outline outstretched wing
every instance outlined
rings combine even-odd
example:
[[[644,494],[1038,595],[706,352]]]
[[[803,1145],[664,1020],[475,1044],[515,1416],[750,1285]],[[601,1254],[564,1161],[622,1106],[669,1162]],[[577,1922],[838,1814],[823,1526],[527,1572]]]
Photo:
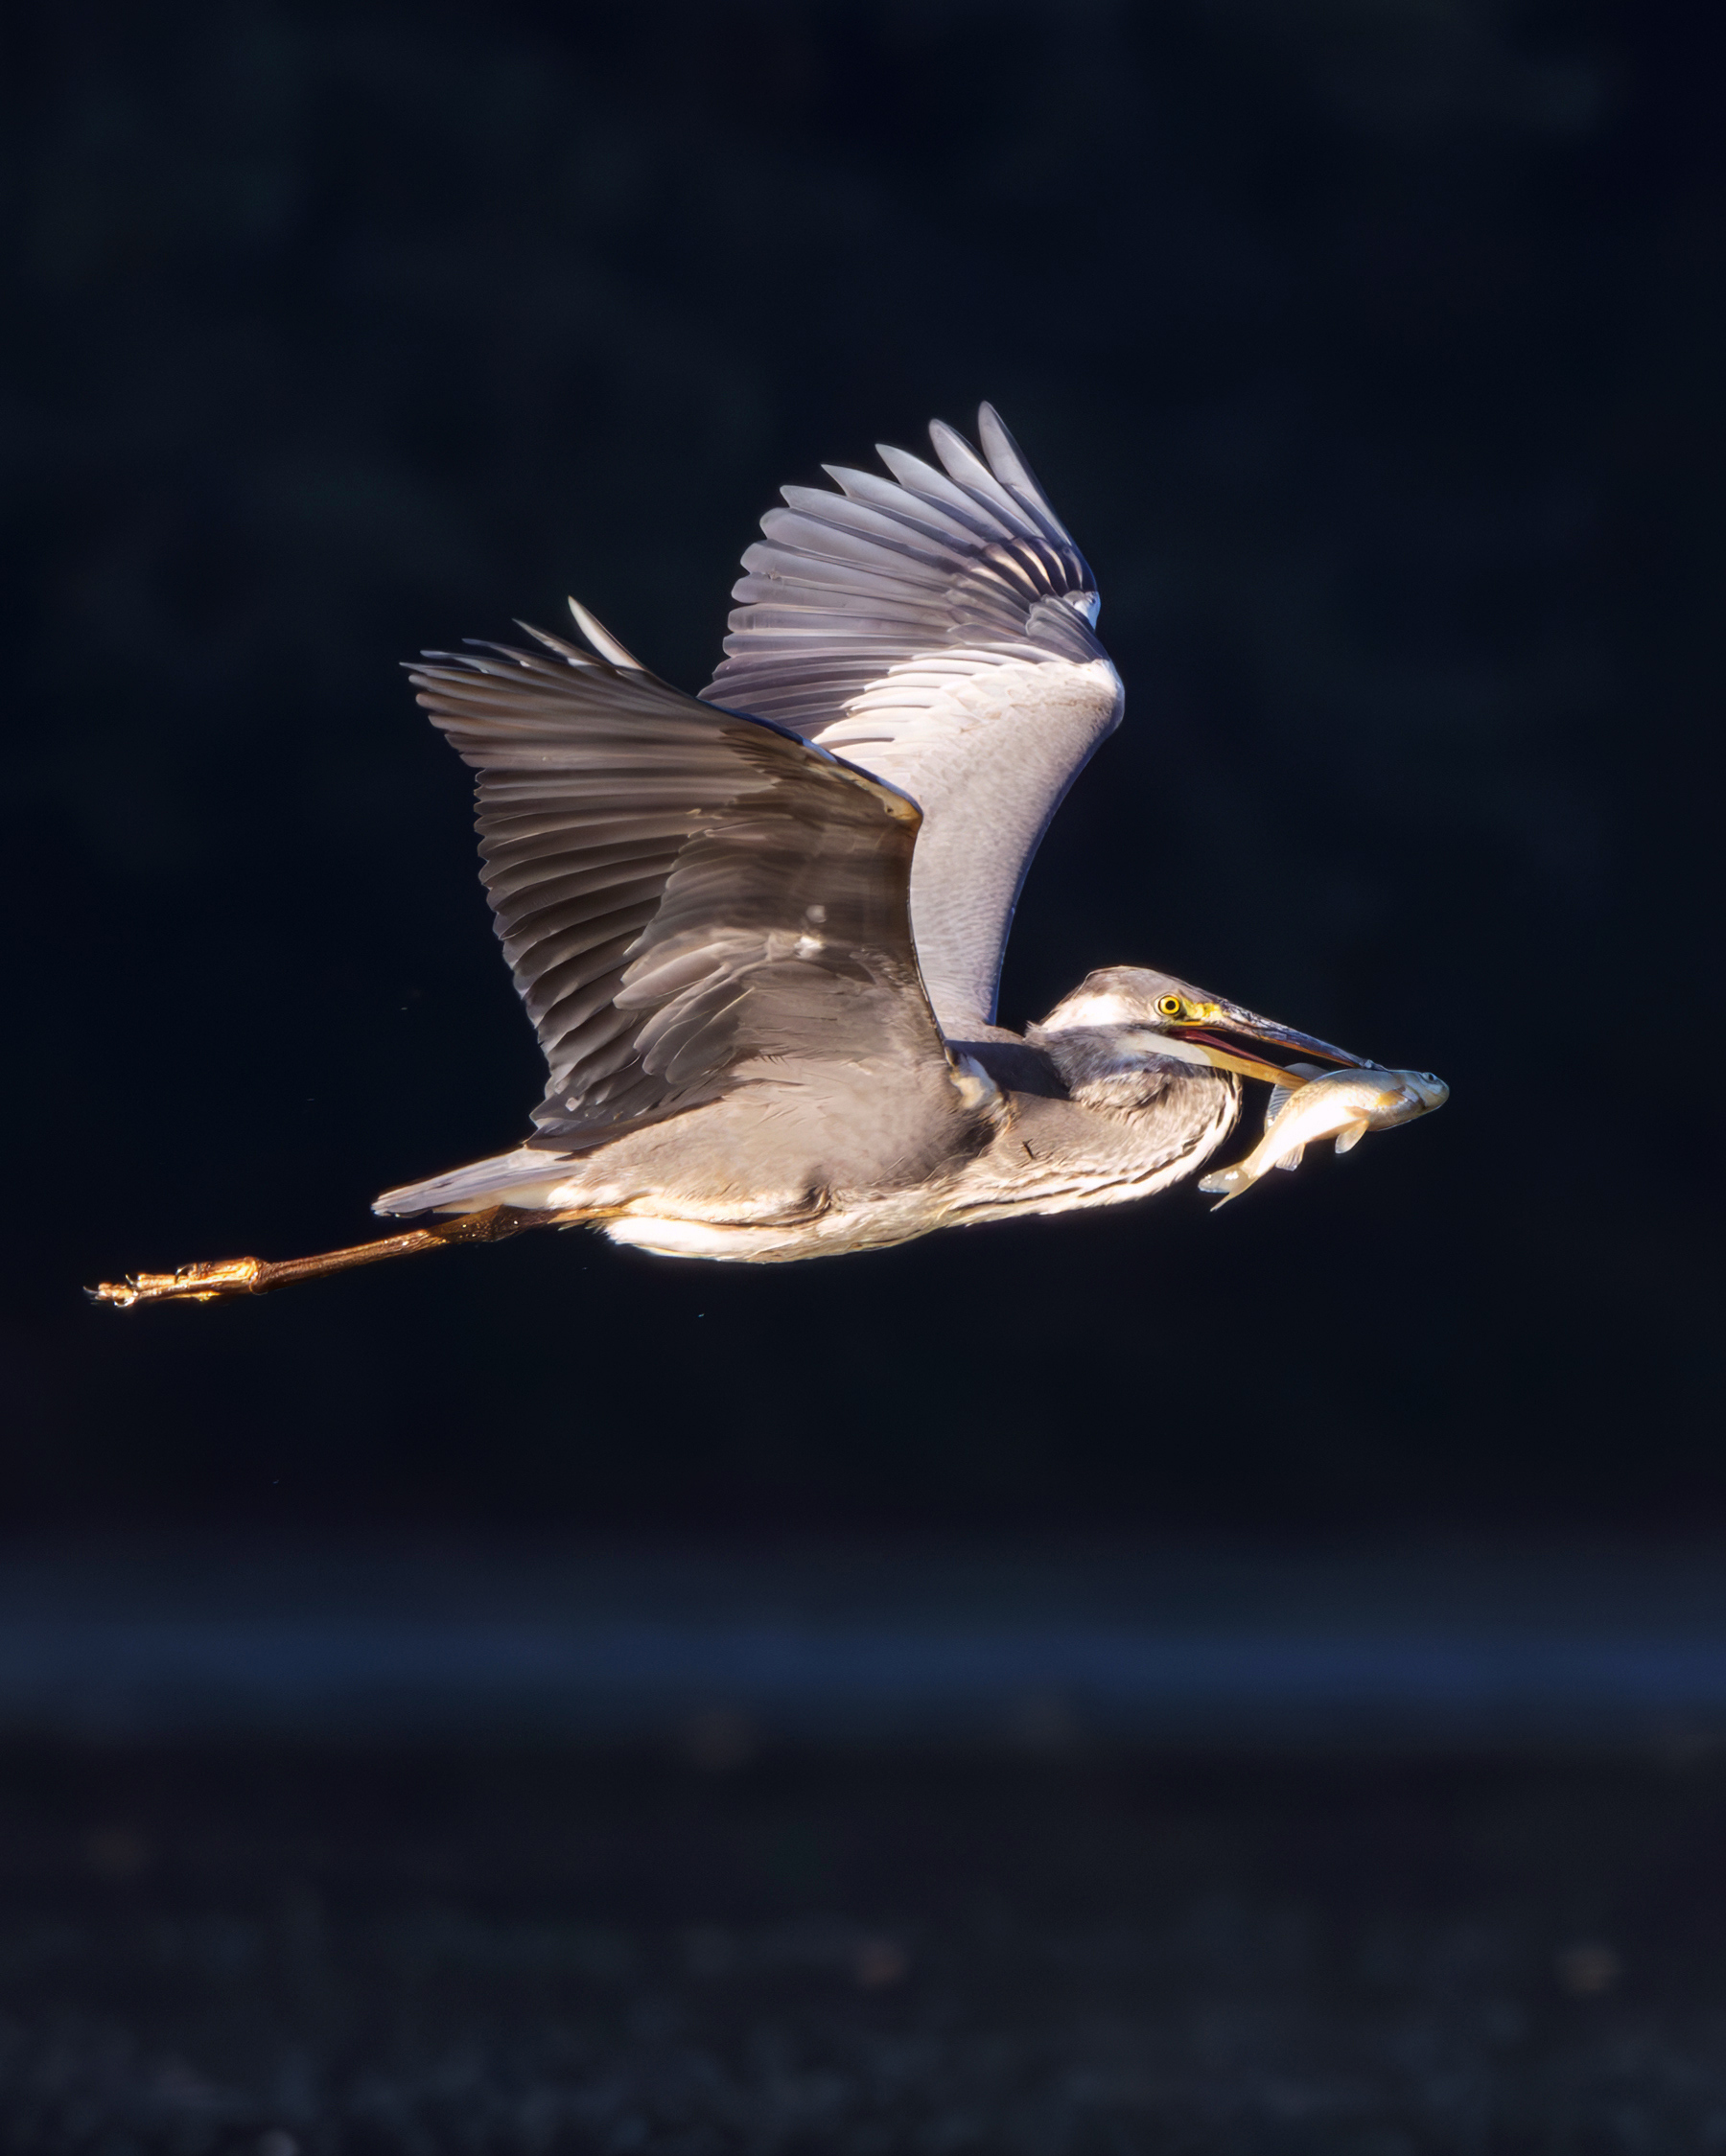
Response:
[[[945,1055],[918,974],[906,897],[920,812],[894,789],[771,724],[700,704],[644,671],[594,624],[605,660],[532,629],[545,653],[485,645],[471,656],[434,654],[410,673],[423,706],[477,772],[483,873],[501,939],[550,1068],[536,1142],[571,1145],[663,1118],[725,1091],[739,1064],[763,1055],[808,1060],[892,1049]]]
[[[1018,893],[1038,843],[1072,780],[1122,715],[1122,684],[1093,633],[1098,602],[1091,572],[991,406],[982,406],[978,428],[987,464],[954,429],[935,421],[929,431],[944,471],[890,447],[878,451],[893,478],[827,466],[840,493],[790,486],[762,520],[763,540],[745,552],[722,663],[703,698],[777,722],[867,768],[918,801],[925,819],[912,872],[910,915],[928,997],[948,1038],[968,1038],[992,1022],[1001,960]]]

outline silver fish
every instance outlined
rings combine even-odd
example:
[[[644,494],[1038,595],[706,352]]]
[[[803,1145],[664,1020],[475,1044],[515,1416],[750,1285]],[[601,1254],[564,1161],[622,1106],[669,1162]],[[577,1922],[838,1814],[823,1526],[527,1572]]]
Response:
[[[1218,1197],[1219,1206],[1244,1192],[1272,1168],[1292,1170],[1299,1165],[1306,1145],[1334,1135],[1338,1154],[1347,1151],[1368,1131],[1391,1128],[1442,1106],[1449,1097],[1449,1087],[1434,1074],[1400,1070],[1322,1072],[1318,1065],[1295,1063],[1289,1072],[1302,1082],[1273,1089],[1268,1105],[1266,1130],[1259,1144],[1243,1162],[1205,1176],[1197,1188]]]

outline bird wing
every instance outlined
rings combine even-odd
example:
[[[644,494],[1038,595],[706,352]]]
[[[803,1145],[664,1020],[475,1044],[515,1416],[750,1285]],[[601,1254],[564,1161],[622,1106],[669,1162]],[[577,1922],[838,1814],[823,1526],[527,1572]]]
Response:
[[[947,1038],[963,1039],[992,1024],[1000,965],[1017,896],[1037,846],[1073,779],[1122,715],[1123,684],[1092,631],[1098,605],[1092,573],[991,406],[978,415],[983,457],[941,421],[929,429],[942,470],[897,449],[878,450],[893,477],[826,466],[839,493],[791,486],[762,520],[763,540],[745,552],[722,663],[702,697],[776,722],[866,768],[917,800],[925,816],[911,876],[913,936],[930,1000]]]
[[[908,883],[920,811],[888,785],[769,723],[708,707],[652,676],[577,610],[601,658],[531,628],[543,653],[485,644],[470,655],[431,654],[410,672],[423,707],[477,773],[482,874],[501,939],[550,1068],[536,1143],[575,1144],[665,1117],[727,1090],[750,1057],[844,1057],[894,1049],[945,1057],[919,976],[908,914]]]

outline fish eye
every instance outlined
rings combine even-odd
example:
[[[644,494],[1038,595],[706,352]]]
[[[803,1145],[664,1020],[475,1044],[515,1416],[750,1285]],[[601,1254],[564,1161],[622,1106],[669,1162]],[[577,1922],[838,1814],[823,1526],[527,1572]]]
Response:
[[[1182,998],[1174,994],[1167,994],[1160,998],[1156,1005],[1157,1011],[1166,1018],[1179,1017],[1183,1008]]]

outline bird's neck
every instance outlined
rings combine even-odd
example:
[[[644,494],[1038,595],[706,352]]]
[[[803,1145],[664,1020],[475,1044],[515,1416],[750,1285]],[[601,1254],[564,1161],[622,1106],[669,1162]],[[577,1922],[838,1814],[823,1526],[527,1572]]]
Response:
[[[1225,1141],[1239,1116],[1240,1085],[1232,1075],[1212,1071],[1172,1072],[1152,1101],[1133,1107],[1070,1098],[1064,1092],[1023,1090],[1014,1083],[1005,1055],[998,1070],[991,1055],[989,1066],[1007,1097],[1008,1112],[991,1146],[958,1175],[943,1211],[949,1222],[1044,1214],[1126,1202],[1151,1194],[1193,1174]]]

